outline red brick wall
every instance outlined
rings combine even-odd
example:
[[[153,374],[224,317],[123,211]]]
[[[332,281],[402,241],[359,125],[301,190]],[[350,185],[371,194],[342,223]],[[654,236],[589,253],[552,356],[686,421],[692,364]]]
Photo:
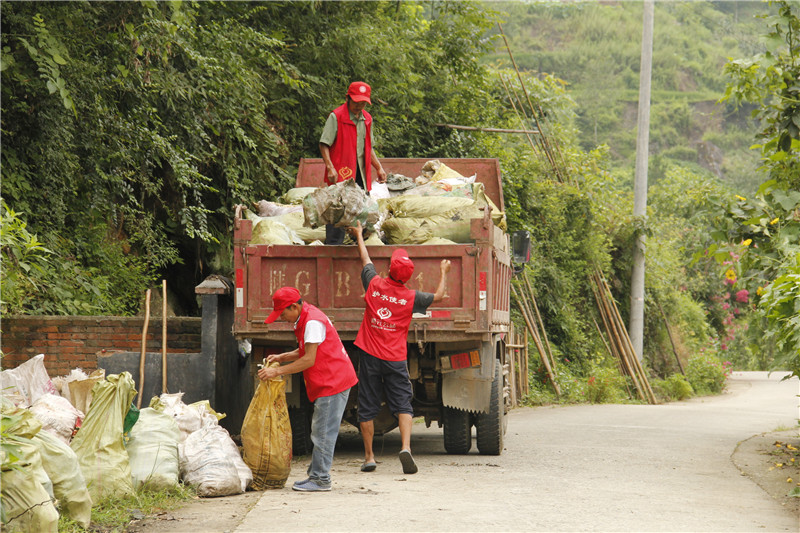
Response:
[[[83,316],[10,316],[2,318],[0,325],[0,349],[3,353],[1,364],[4,369],[13,368],[40,353],[45,353],[45,367],[51,377],[68,374],[74,367],[89,371],[97,369],[97,353],[105,351],[141,351],[143,317]],[[201,318],[187,317],[167,318],[167,353],[201,353]],[[150,319],[145,350],[160,353],[162,349],[162,318]]]

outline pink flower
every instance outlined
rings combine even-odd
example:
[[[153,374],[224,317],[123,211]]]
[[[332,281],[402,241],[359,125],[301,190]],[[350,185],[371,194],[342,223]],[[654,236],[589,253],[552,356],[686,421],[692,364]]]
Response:
[[[730,292],[726,292],[723,296],[724,299],[729,299],[730,297]]]
[[[726,302],[722,304],[722,309],[725,310],[729,309],[731,307],[729,303]]]
[[[741,302],[744,303],[748,302],[749,296],[749,291],[745,289],[743,289],[737,292],[735,297],[737,302]]]
[[[736,282],[736,278],[725,278],[724,281],[725,284],[734,285]]]
[[[734,308],[734,314],[738,315],[740,312],[741,311],[737,308]]]
[[[720,346],[722,350],[727,350],[727,345],[725,343],[721,343],[721,346]]]

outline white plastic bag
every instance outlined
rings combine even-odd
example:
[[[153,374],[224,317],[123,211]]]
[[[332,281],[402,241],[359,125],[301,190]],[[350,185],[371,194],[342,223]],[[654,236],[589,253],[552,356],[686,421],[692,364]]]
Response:
[[[238,494],[244,491],[246,486],[241,479],[237,465],[232,456],[230,446],[236,448],[226,430],[217,424],[207,424],[202,428],[189,435],[179,447],[180,466],[181,476],[185,483],[195,486],[198,495],[202,497],[212,497]],[[248,467],[244,465],[248,472]]]
[[[82,421],[85,414],[78,410],[65,398],[51,394],[45,394],[38,399],[30,408],[31,411],[42,424],[42,428],[52,433],[60,439],[66,444],[69,445],[74,430],[79,420]]]
[[[0,371],[0,387],[4,396],[12,400],[16,405],[27,408],[45,394],[58,394],[48,375],[44,365],[44,354],[38,354],[16,368]]]
[[[133,485],[136,490],[144,487],[150,490],[160,490],[173,487],[178,484],[179,474],[178,444],[181,436],[181,432],[172,416],[157,411],[152,408],[145,408],[140,411],[138,420],[130,431],[130,439],[126,447],[129,456]]]

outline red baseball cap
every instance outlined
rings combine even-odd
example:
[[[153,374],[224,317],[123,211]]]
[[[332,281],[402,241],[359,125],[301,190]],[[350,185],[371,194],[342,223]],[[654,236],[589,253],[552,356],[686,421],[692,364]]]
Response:
[[[299,291],[293,287],[282,287],[275,292],[272,298],[273,302],[273,312],[266,318],[264,322],[269,324],[275,321],[281,314],[284,310],[294,303],[298,302],[301,298]]]
[[[354,82],[350,84],[347,94],[353,101],[358,102],[365,101],[371,105],[370,94],[371,96],[371,88],[368,84],[358,81],[360,82]]]
[[[398,282],[405,283],[411,278],[414,270],[414,265],[407,252],[403,249],[398,249],[393,252],[391,257],[389,273],[392,278]]]

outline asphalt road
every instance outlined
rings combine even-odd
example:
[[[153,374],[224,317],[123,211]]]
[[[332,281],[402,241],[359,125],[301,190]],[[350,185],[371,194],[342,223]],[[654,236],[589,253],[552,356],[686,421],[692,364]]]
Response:
[[[303,479],[309,458],[297,458],[285,489],[265,492],[237,518],[236,532],[277,531],[744,531],[749,532],[800,531],[800,517],[776,501],[738,469],[730,459],[738,443],[758,433],[795,428],[798,420],[798,379],[780,382],[782,374],[734,373],[725,395],[663,405],[588,405],[515,409],[510,413],[504,453],[500,456],[479,456],[475,450],[463,457],[445,454],[440,430],[415,423],[412,447],[420,472],[403,476],[397,456],[400,435],[395,431],[376,441],[379,466],[374,473],[359,473],[362,453],[359,435],[351,430],[344,433],[337,448],[332,474],[333,490],[329,493],[295,493],[289,487],[294,480]],[[202,521],[186,530],[205,531]]]

